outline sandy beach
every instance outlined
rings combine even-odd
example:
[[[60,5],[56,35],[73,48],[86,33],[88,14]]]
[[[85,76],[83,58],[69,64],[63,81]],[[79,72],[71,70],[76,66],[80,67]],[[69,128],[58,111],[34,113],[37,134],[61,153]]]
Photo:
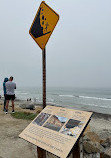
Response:
[[[14,118],[10,115],[11,111],[11,103],[9,106],[9,113],[6,115],[3,111],[3,100],[0,100],[0,158],[33,158],[37,158],[36,146],[32,145],[34,144],[29,143],[24,140],[20,139],[18,136],[27,126],[31,121],[24,120],[20,119],[16,119]],[[93,131],[101,138],[99,139],[104,139],[111,136],[111,115],[101,114],[97,113],[93,113],[92,119],[91,120],[89,124],[90,126],[91,131]],[[35,110],[23,109],[20,108],[19,105],[22,104],[22,101],[15,101],[15,111],[25,111],[29,112],[36,113],[37,109],[40,108],[40,105],[35,108]]]

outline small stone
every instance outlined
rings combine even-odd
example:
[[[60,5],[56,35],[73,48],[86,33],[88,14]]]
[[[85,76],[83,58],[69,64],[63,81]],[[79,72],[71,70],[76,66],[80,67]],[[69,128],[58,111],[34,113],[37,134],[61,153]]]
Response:
[[[100,141],[101,145],[105,148],[107,148],[111,147],[111,137],[108,138],[104,140],[102,140]]]
[[[85,141],[87,142],[83,142],[83,149],[88,153],[95,153],[100,152],[100,145],[97,141],[96,143],[89,141]]]
[[[111,148],[107,149],[104,153],[104,158],[111,158]]]

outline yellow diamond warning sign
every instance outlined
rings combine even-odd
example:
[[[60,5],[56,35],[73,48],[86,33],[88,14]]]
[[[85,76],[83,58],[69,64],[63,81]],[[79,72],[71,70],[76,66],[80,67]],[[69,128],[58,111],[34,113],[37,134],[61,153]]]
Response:
[[[32,37],[42,50],[43,49],[44,49],[48,41],[48,40],[50,37],[59,19],[59,15],[51,8],[43,1],[42,1],[36,15],[30,28],[29,32]]]

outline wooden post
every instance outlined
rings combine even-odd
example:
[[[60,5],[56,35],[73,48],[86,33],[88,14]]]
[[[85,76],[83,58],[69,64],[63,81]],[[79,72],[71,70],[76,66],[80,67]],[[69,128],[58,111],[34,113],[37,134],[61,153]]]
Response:
[[[83,158],[83,146],[82,142],[83,144],[82,140],[82,136],[75,146],[72,152],[72,158]]]
[[[42,62],[43,76],[43,108],[47,107],[46,106],[46,49],[45,47],[42,51]]]
[[[104,158],[104,153],[100,153],[100,157],[99,155],[100,158]]]
[[[39,147],[37,147],[37,158],[46,158],[46,151],[43,149]]]
[[[72,158],[80,158],[80,152],[79,143],[78,141],[74,148],[72,152],[72,156],[73,154]]]

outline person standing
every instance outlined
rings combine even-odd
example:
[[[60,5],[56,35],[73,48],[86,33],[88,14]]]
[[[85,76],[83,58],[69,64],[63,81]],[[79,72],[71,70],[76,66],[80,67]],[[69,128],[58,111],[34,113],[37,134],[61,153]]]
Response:
[[[8,80],[7,76],[6,78],[4,78],[3,86],[4,98],[4,104],[3,111],[7,110],[5,109],[6,103],[6,88],[5,84]]]
[[[6,110],[5,112],[7,115],[8,111],[8,107],[10,99],[12,103],[12,113],[16,112],[14,110],[14,106],[15,94],[14,90],[16,89],[16,83],[13,82],[13,77],[11,76],[8,82],[7,81],[5,85],[6,87]]]

